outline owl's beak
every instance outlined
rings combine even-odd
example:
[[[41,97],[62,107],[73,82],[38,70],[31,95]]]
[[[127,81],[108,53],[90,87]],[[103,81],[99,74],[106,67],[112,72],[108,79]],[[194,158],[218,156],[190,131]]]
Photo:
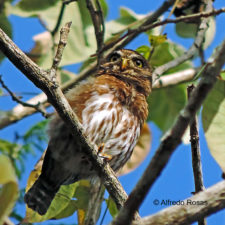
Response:
[[[127,68],[128,64],[128,59],[124,58],[122,58],[121,66],[121,70],[125,70]]]

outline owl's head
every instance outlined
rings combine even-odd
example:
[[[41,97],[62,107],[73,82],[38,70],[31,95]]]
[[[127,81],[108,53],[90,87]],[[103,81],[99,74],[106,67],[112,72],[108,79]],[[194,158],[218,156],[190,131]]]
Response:
[[[152,81],[152,72],[148,62],[143,56],[135,51],[127,49],[122,49],[113,52],[105,59],[104,63],[103,63],[100,68],[100,72],[102,70],[107,74],[114,76],[128,83],[129,84],[133,85],[140,89],[140,88],[147,89],[151,89]],[[151,90],[145,90],[148,92]]]

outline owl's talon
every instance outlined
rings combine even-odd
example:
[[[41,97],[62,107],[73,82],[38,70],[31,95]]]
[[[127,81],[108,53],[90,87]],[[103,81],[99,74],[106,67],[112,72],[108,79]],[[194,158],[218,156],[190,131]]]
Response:
[[[110,155],[106,153],[100,153],[99,156],[105,160],[107,162],[111,160],[112,159],[112,155]]]

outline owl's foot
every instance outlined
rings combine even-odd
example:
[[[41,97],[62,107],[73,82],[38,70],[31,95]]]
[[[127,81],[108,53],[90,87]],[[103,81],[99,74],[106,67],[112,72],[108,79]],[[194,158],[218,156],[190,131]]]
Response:
[[[98,155],[108,162],[109,161],[112,159],[112,155],[110,155],[106,153],[101,153]]]
[[[98,146],[98,155],[102,158],[108,162],[109,161],[112,159],[112,155],[106,154],[108,153],[103,152],[105,145],[106,144],[102,143]]]

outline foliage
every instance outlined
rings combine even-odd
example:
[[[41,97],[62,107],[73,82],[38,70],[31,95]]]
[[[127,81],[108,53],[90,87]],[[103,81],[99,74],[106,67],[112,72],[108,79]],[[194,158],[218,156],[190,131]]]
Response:
[[[9,215],[12,209],[18,195],[18,189],[16,176],[13,168],[9,158],[3,155],[0,155],[0,172],[1,170],[0,177],[0,203],[1,201],[0,208],[0,224],[3,224],[5,220]]]

